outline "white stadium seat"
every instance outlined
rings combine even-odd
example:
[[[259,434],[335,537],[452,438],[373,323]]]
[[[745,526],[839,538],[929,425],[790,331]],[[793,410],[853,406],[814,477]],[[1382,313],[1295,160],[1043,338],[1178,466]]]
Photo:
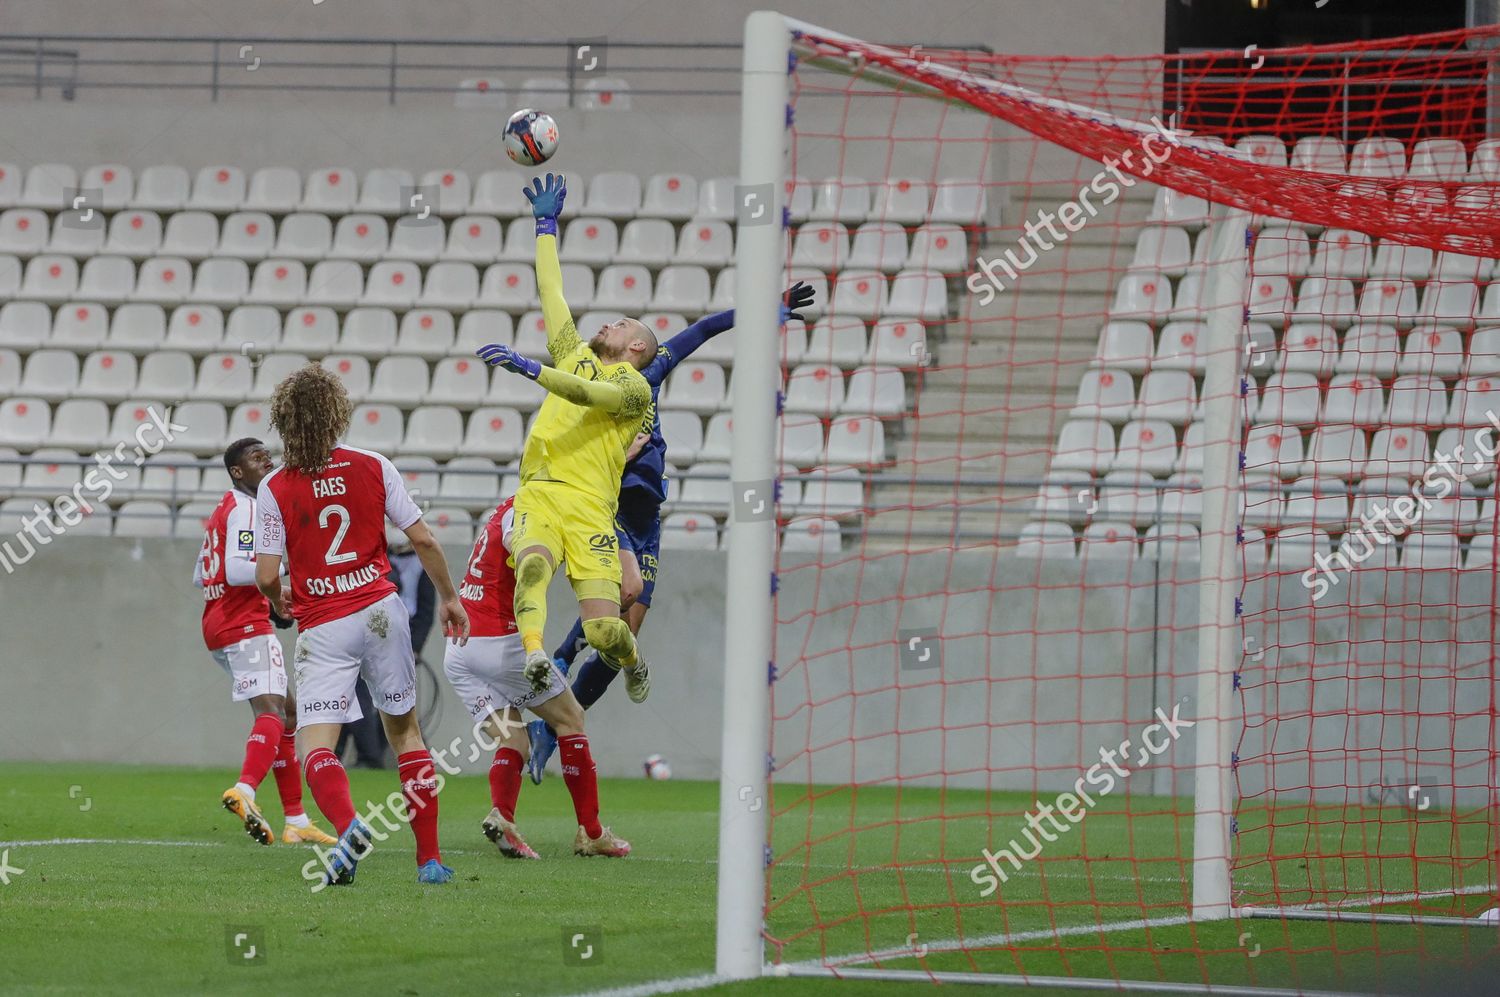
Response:
[[[160,350],[145,357],[141,364],[137,387],[137,395],[172,402],[186,398],[192,387],[196,376],[196,366],[191,355],[183,351],[169,350]]]
[[[489,370],[479,358],[448,357],[439,361],[433,368],[431,385],[425,400],[428,404],[443,403],[453,405],[461,409],[478,407],[488,392],[490,381]]]
[[[389,228],[386,219],[370,214],[349,214],[340,218],[334,230],[333,241],[330,253],[332,257],[372,262],[384,256],[389,242]]]
[[[697,213],[699,198],[699,184],[696,178],[686,175],[674,174],[655,174],[648,178],[640,211],[642,217],[658,218],[670,221],[686,221]]]
[[[732,263],[734,258],[734,245],[732,231],[726,222],[709,219],[694,219],[684,225],[677,246],[674,262],[681,264],[694,264],[709,267],[720,267]]]
[[[520,455],[523,442],[523,419],[520,412],[513,408],[502,406],[488,406],[476,409],[469,417],[460,449],[464,454],[486,457],[497,460],[511,460]],[[497,380],[501,376],[512,377],[503,373],[495,375]]]
[[[301,206],[303,210],[317,211],[332,215],[342,215],[352,210],[358,195],[356,175],[353,170],[341,167],[328,167],[312,170],[307,176]]]
[[[188,208],[221,213],[226,213],[238,209],[245,199],[246,181],[243,170],[233,166],[221,165],[204,167],[198,171],[188,203]]]
[[[643,217],[627,222],[621,235],[618,249],[613,259],[605,262],[633,263],[651,267],[660,267],[670,262],[674,251],[675,237],[671,223],[659,218],[647,218]]]
[[[69,350],[45,349],[36,351],[28,357],[17,393],[37,397],[49,402],[61,401],[74,394],[78,384],[80,365],[78,355]]]
[[[437,203],[433,208],[443,217],[454,217],[462,214],[467,210],[471,200],[472,186],[468,172],[458,168],[449,167],[429,170],[421,175],[420,186],[437,188]]]
[[[385,251],[386,258],[428,263],[436,260],[442,255],[445,245],[444,227],[436,217],[430,215],[424,219],[408,213],[397,218],[392,226],[390,241]]]
[[[44,443],[50,434],[52,419],[51,407],[41,399],[22,397],[6,397],[0,404],[0,444],[26,452],[33,450]]]
[[[445,310],[421,308],[406,312],[401,318],[397,340],[393,348],[396,353],[417,355],[429,360],[435,360],[455,352],[455,327],[452,313]]]
[[[586,198],[581,199],[583,213],[618,220],[630,219],[638,215],[642,200],[642,191],[639,177],[633,173],[615,172],[605,172],[596,175],[588,185]]]
[[[280,257],[308,262],[315,262],[331,253],[333,240],[333,227],[329,218],[321,213],[300,212],[287,215],[282,219],[271,254]]]
[[[302,189],[302,179],[297,170],[290,167],[266,166],[258,169],[251,174],[243,206],[247,210],[262,211],[270,213],[283,214],[295,211],[301,201]]]
[[[372,382],[371,364],[368,358],[347,354],[328,354],[319,361],[320,365],[335,375],[345,386],[347,392],[352,399],[362,400],[370,393]]]
[[[808,216],[813,221],[837,220],[851,225],[861,222],[868,216],[871,198],[870,185],[864,178],[856,176],[828,177],[815,185],[813,192],[813,204]]]
[[[447,244],[442,258],[477,263],[490,263],[498,258],[504,234],[498,219],[481,215],[468,215],[455,219],[449,226]]]
[[[39,163],[31,167],[26,173],[23,190],[17,203],[21,206],[57,211],[70,206],[66,198],[66,192],[79,186],[77,170],[70,165],[61,163]]]
[[[439,459],[447,459],[455,455],[463,438],[463,418],[456,408],[442,404],[418,407],[411,414],[407,422],[405,436],[398,451],[404,455],[430,456]],[[396,359],[412,359],[419,364],[414,358],[391,358]]]
[[[132,210],[117,213],[110,219],[107,238],[101,252],[138,259],[157,254],[162,239],[162,221],[158,214],[151,211]]]
[[[717,524],[713,517],[702,513],[686,512],[678,512],[665,516],[662,521],[661,545],[664,549],[679,550],[716,550],[718,545],[718,531]]]
[[[301,261],[285,259],[266,259],[256,265],[249,289],[243,299],[247,303],[289,308],[298,304],[307,297],[307,266]]]
[[[654,311],[694,314],[707,310],[710,296],[710,284],[707,271],[703,267],[695,265],[680,264],[664,267],[658,275],[654,292],[647,307]]]
[[[48,344],[83,352],[98,348],[106,342],[108,315],[106,309],[94,302],[82,301],[71,301],[59,307],[52,323]]]
[[[375,367],[370,389],[364,396],[367,401],[374,403],[389,403],[405,409],[415,408],[428,393],[429,370],[426,362],[417,357],[405,356],[389,356],[379,360]]]

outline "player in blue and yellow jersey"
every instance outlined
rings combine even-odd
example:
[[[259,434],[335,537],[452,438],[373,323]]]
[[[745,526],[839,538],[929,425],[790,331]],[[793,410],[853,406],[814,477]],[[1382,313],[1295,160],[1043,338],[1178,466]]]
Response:
[[[702,318],[660,346],[653,361],[640,371],[652,389],[648,430],[636,439],[621,482],[615,525],[622,568],[622,603],[625,619],[632,633],[638,635],[652,599],[657,577],[661,529],[660,509],[667,496],[666,446],[657,409],[657,395],[668,374],[709,339],[733,327],[736,313],[731,309]],[[600,699],[618,672],[592,653],[579,668],[573,683],[573,693],[585,710]],[[533,782],[541,783],[546,763],[556,748],[556,737],[543,721],[537,720],[527,726],[532,748],[527,765]],[[581,618],[554,653],[554,660],[565,673],[578,655],[589,645]],[[787,291],[782,304],[782,324],[793,318],[804,321],[799,311],[813,303],[814,289],[800,282]]]

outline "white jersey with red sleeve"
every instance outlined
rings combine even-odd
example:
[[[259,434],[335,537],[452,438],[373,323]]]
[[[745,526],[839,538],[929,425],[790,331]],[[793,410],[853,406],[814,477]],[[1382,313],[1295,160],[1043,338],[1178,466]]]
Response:
[[[254,544],[255,528],[254,499],[237,489],[230,489],[206,521],[204,539],[193,578],[204,590],[203,634],[208,650],[215,651],[257,635],[271,634],[274,630],[269,618],[269,603],[256,587],[254,579]]]
[[[356,613],[395,591],[386,554],[385,522],[388,517],[398,528],[405,529],[421,518],[420,510],[407,492],[399,472],[386,457],[373,452],[342,445],[335,447],[325,468],[315,476],[282,466],[261,481],[257,498],[258,525],[255,532],[255,553],[284,556],[291,580],[290,608],[301,631]]]
[[[497,637],[518,633],[514,612],[515,574],[508,562],[510,553],[506,542],[513,526],[514,514],[512,496],[500,503],[478,536],[460,590],[460,596],[470,621],[470,636],[475,637]]]

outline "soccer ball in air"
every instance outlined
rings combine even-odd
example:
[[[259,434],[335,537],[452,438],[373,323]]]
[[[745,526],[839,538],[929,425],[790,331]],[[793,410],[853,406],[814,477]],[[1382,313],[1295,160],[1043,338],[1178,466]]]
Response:
[[[550,159],[556,152],[559,142],[559,132],[555,121],[551,116],[528,107],[516,112],[508,119],[503,134],[503,141],[507,154],[513,161],[526,166],[536,166]]]
[[[646,777],[653,780],[667,780],[671,778],[671,769],[665,759],[659,754],[653,754],[644,759],[643,766]]]

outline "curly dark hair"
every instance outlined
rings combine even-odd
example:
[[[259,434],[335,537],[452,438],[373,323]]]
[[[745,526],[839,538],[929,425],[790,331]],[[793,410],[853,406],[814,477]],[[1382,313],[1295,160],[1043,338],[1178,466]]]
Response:
[[[315,363],[309,363],[291,374],[277,386],[270,402],[272,427],[281,435],[284,446],[283,462],[288,467],[310,474],[321,472],[329,461],[332,449],[347,432],[351,422],[353,406],[343,383],[331,372]]]

